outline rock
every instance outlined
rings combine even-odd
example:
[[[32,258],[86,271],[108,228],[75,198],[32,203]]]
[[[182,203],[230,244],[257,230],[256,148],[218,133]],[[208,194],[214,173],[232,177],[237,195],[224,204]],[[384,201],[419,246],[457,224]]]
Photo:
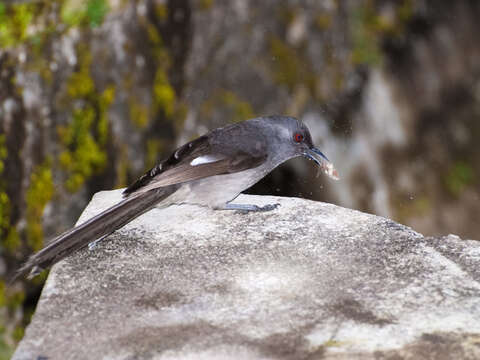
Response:
[[[93,250],[85,249],[57,264],[50,273],[35,314],[13,359],[368,359],[414,358],[419,359],[480,359],[480,242],[466,241],[452,235],[440,238],[426,238],[409,228],[387,219],[328,204],[300,199],[243,195],[236,201],[259,204],[280,203],[280,207],[271,212],[243,214],[184,205],[150,211],[110,236]],[[83,221],[117,201],[121,193],[117,191],[97,193],[79,220]]]

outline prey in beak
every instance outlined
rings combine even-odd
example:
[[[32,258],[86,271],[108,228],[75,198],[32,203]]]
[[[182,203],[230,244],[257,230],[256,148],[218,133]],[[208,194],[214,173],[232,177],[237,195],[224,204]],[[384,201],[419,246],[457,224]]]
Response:
[[[324,154],[318,149],[314,147],[310,147],[302,155],[315,162],[319,167],[321,171],[322,171],[331,178],[335,180],[339,180],[339,176],[337,171],[334,166]]]

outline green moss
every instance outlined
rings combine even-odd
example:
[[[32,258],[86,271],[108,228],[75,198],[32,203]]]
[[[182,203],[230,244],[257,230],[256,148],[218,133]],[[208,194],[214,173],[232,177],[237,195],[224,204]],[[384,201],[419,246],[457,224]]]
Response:
[[[0,360],[7,360],[11,359],[12,356],[14,351],[14,347],[8,345],[4,340],[0,338]]]
[[[84,184],[87,179],[103,170],[107,162],[107,156],[105,148],[109,135],[109,129],[108,110],[115,98],[115,87],[109,86],[101,92],[97,90],[90,73],[90,68],[92,61],[91,55],[84,46],[79,46],[78,51],[79,65],[78,70],[71,75],[67,82],[67,103],[71,106],[75,106],[70,124],[66,126],[59,126],[57,130],[61,142],[65,149],[59,156],[60,166],[69,174],[64,186],[71,192],[75,192]]]
[[[155,9],[155,14],[159,19],[163,21],[167,19],[168,15],[168,9],[166,4],[162,3],[156,3],[155,6],[154,11]]]
[[[397,10],[397,15],[402,24],[404,24],[409,21],[412,17],[414,13],[413,4],[413,0],[404,0],[399,6]]]
[[[129,165],[128,152],[128,148],[126,144],[121,144],[119,154],[119,161],[117,162],[116,175],[116,179],[115,188],[122,188],[128,185],[127,183],[128,179]]]
[[[115,90],[114,86],[108,86],[101,94],[98,103],[98,119],[97,126],[98,140],[101,145],[105,145],[107,141],[109,133],[108,110],[114,101],[115,97]]]
[[[78,190],[89,177],[102,170],[106,164],[107,156],[101,146],[95,139],[92,130],[96,115],[95,110],[91,107],[84,107],[86,108],[74,110],[72,123],[66,128],[59,128],[59,133],[62,143],[68,149],[61,153],[59,158],[61,166],[71,174],[65,184],[67,190],[74,192]]]
[[[158,161],[158,156],[163,152],[164,148],[164,144],[161,140],[157,139],[148,139],[147,142],[145,168],[148,169],[154,166]]]
[[[1,308],[5,307],[7,303],[6,298],[6,287],[4,281],[0,280],[0,308]]]
[[[70,77],[67,82],[67,91],[68,95],[72,98],[80,98],[87,97],[95,91],[95,85],[92,78],[90,74],[90,68],[92,61],[92,57],[90,52],[88,52],[86,48],[81,45],[78,50],[78,55],[80,59],[79,67],[78,71],[72,73]]]
[[[352,37],[353,41],[352,58],[352,62],[355,64],[362,64],[372,66],[382,65],[383,59],[380,47],[380,39],[377,32],[378,22],[378,18],[375,13],[372,5],[367,5],[359,8],[354,14],[352,21]]]
[[[0,360],[1,358],[1,353],[3,346],[2,342],[11,343],[11,341],[6,341],[13,336],[15,338],[12,340],[18,341],[18,338],[15,337],[15,329],[13,334],[7,332],[4,325],[6,320],[4,317],[8,314],[12,314],[16,313],[23,303],[25,299],[25,293],[21,290],[16,290],[11,288],[7,288],[4,281],[0,280],[0,308],[3,310],[0,315],[0,320],[2,324],[0,327]],[[20,335],[20,331],[17,329],[17,335]]]
[[[298,55],[299,49],[292,48],[275,36],[272,36],[270,40],[270,52],[274,61],[272,70],[275,81],[280,84],[286,85],[291,93],[300,84],[306,87],[312,94],[315,93],[315,78],[312,74],[311,66]]]
[[[156,74],[154,83],[153,88],[153,92],[154,100],[157,110],[161,110],[168,117],[172,116],[175,108],[176,97],[175,92],[168,79],[167,72],[163,69],[158,69]]]
[[[8,155],[6,145],[6,139],[4,134],[0,134],[0,175],[4,170],[4,162]]]
[[[14,348],[8,338],[8,335],[4,326],[0,326],[0,360],[9,360],[13,354],[14,350]],[[5,319],[2,317],[0,317],[0,321],[5,324]]]
[[[2,3],[0,6],[0,48],[11,47],[23,42],[27,39],[27,30],[34,16],[36,5],[27,3],[21,4],[10,4],[6,5]]]
[[[3,240],[2,245],[5,249],[11,253],[13,253],[18,250],[21,246],[21,240],[17,230],[15,227],[10,227],[8,230],[6,237]]]
[[[183,130],[186,118],[187,118],[188,112],[188,105],[184,102],[179,100],[176,104],[174,114],[172,118],[174,119],[174,124],[175,130],[179,133]]]
[[[135,126],[140,129],[144,129],[148,125],[149,119],[149,107],[140,103],[133,97],[129,100],[129,109],[130,119]]]
[[[0,237],[2,240],[2,242],[4,242],[7,234],[9,225],[10,217],[10,203],[9,199],[7,195],[4,191],[0,190]]]
[[[156,26],[151,23],[144,20],[142,24],[146,30],[152,51],[152,54],[156,64],[157,69],[155,75],[152,89],[154,108],[154,112],[158,112],[168,118],[172,117],[175,112],[176,102],[177,101],[175,92],[168,78],[168,72],[171,61],[167,49],[165,48],[163,40]],[[140,118],[136,119],[132,117],[132,120],[143,123],[145,112],[144,110],[134,106],[130,109],[134,111],[140,110],[136,115],[140,115]]]
[[[323,13],[320,13],[315,16],[314,23],[317,28],[322,31],[326,30],[330,28],[332,23],[332,17],[329,15],[322,12]]]
[[[100,26],[109,10],[109,6],[107,0],[67,0],[63,2],[60,13],[62,21],[71,26],[78,26],[87,25],[94,27]]]
[[[33,286],[43,286],[48,276],[49,272],[49,270],[44,270],[46,271],[43,271],[31,280],[30,281]],[[30,314],[25,314],[28,315]]]
[[[21,326],[16,326],[14,330],[12,336],[14,341],[17,342],[18,342],[23,338],[24,334],[24,328]]]
[[[29,53],[29,57],[36,57],[41,61],[45,42],[49,41],[50,35],[62,33],[70,27],[75,26],[86,26],[95,27],[101,25],[105,17],[109,10],[109,5],[108,0],[55,0],[51,1],[0,2],[0,48],[5,48],[17,46],[17,45],[27,43],[31,45]],[[61,18],[60,27],[58,19]],[[48,74],[47,72],[41,76]],[[37,26],[30,26],[33,24]]]
[[[83,67],[82,70],[76,73],[72,74],[67,84],[68,95],[73,98],[78,98],[89,94],[94,91],[94,84],[92,79],[89,75],[89,71],[84,72]]]
[[[346,343],[336,340],[328,340],[322,345],[325,347],[339,347],[345,344]]]
[[[224,104],[232,110],[233,114],[232,122],[233,121],[235,122],[240,121],[254,117],[254,112],[251,105],[247,102],[239,98],[234,92],[228,91],[224,91],[222,94],[222,100]]]
[[[25,295],[23,291],[16,291],[7,295],[7,308],[12,312],[19,308],[23,303],[25,298]]]
[[[7,157],[8,153],[7,152],[5,135],[0,133],[0,239],[2,239],[2,245],[5,246],[5,241],[9,230],[10,222],[10,202],[8,196],[5,191],[5,186],[2,174],[3,174],[5,165],[4,166],[4,162]]]
[[[107,0],[89,0],[87,3],[86,16],[91,27],[96,27],[102,24],[105,17],[109,10],[109,6]]]
[[[216,109],[220,109],[225,110],[230,121],[236,122],[251,118],[255,116],[252,106],[246,101],[240,98],[238,95],[231,91],[227,90],[221,90],[216,92],[213,96],[202,104],[200,112],[202,118],[207,118],[211,117]]]
[[[152,24],[148,22],[143,25],[147,28],[146,29],[148,38],[154,47],[160,48],[160,50],[163,50],[162,45],[163,47],[163,41],[156,27]]]
[[[199,6],[200,10],[208,10],[213,6],[214,2],[214,0],[200,0],[199,2]]]
[[[35,251],[37,251],[41,249],[43,245],[43,237],[42,216],[45,207],[54,195],[54,187],[51,166],[51,160],[47,159],[44,163],[35,168],[30,177],[30,184],[27,190],[25,199],[26,203],[27,237],[29,246]]]
[[[295,6],[291,6],[287,5],[288,6],[284,6],[278,7],[277,11],[276,16],[279,22],[286,28],[288,28],[295,20],[298,15],[299,10],[300,9]]]
[[[301,65],[297,57],[290,48],[279,39],[275,37],[273,37],[270,42],[270,50],[273,57],[275,61],[275,79],[278,83],[285,84],[291,91],[299,81],[299,70]]]
[[[400,39],[405,33],[406,26],[413,14],[413,0],[407,0],[399,1],[394,4],[395,8],[395,12],[393,17],[386,17],[376,12],[375,1],[368,0],[361,6],[357,10],[353,17],[352,25],[351,29],[353,42],[352,61],[357,64],[362,64],[372,66],[377,66],[382,64],[383,60],[383,56],[381,48],[382,41],[387,37]]]
[[[142,129],[166,125],[172,129],[178,129],[178,124],[183,123],[184,118],[183,109],[169,78],[169,72],[171,65],[171,57],[159,30],[158,24],[151,23],[147,17],[139,17],[139,21],[149,41],[148,47],[150,51],[150,57],[156,70],[152,80],[151,86],[152,102],[144,102],[137,100],[133,94],[129,101],[129,109],[131,121],[139,128]],[[145,158],[145,165],[147,168],[153,166],[158,160],[158,154],[161,153],[165,145],[171,142],[159,138],[160,135],[152,133],[147,135]],[[168,7],[163,8],[156,6],[154,9],[158,19],[165,20],[168,15]],[[131,83],[127,79],[125,83]]]
[[[445,179],[445,184],[447,189],[451,194],[455,196],[459,196],[464,190],[467,187],[475,182],[475,178],[474,171],[473,167],[468,162],[459,161],[452,166],[449,171]]]
[[[60,12],[61,20],[68,25],[72,26],[76,26],[81,24],[85,17],[86,7],[85,1],[71,0],[64,0],[63,4]]]
[[[14,252],[21,246],[21,242],[15,227],[11,226],[10,221],[10,202],[5,190],[5,181],[2,175],[5,169],[4,161],[7,157],[6,139],[4,134],[0,134],[0,251],[5,256]],[[0,314],[0,359],[9,359],[13,351],[11,338],[11,334],[6,332],[5,327],[1,325],[12,321],[12,317],[3,311]],[[0,279],[0,309],[6,308],[11,310],[19,306],[18,301],[7,294],[7,289],[4,282]]]
[[[431,201],[428,195],[423,195],[412,197],[411,195],[407,195],[403,194],[392,197],[391,202],[394,206],[396,210],[396,214],[395,218],[400,222],[408,222],[410,218],[421,217],[430,212],[432,206]]]
[[[426,196],[419,196],[414,200],[413,205],[413,213],[417,214],[418,216],[422,216],[428,213],[431,209],[431,203],[430,199]]]

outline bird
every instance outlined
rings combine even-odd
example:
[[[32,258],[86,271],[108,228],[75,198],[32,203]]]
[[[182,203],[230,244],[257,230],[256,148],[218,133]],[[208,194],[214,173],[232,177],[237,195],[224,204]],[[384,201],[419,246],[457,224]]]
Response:
[[[338,174],[333,165],[321,151],[314,146],[309,129],[303,122],[293,117],[274,115],[254,118],[215,129],[179,147],[168,157],[149,170],[124,190],[122,200],[118,203],[58,236],[51,241],[42,249],[29,257],[16,273],[15,278],[28,274],[28,279],[33,277],[69,255],[90,244],[90,247],[144,213],[155,207],[164,208],[172,205],[189,204],[204,206],[218,210],[237,210],[244,213],[274,210],[280,204],[269,204],[262,207],[256,205],[231,203],[239,194],[259,181],[279,165],[292,158],[303,156],[315,162],[323,172],[332,178],[338,180]]]

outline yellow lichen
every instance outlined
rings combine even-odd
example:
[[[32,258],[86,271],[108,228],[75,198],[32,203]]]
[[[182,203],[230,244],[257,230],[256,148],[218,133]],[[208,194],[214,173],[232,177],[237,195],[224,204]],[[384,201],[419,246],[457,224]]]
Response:
[[[79,70],[76,72],[72,73],[70,77],[67,82],[67,94],[72,98],[80,98],[85,97],[94,92],[95,86],[92,78],[90,75],[90,68],[92,61],[92,57],[91,55],[84,46],[80,46],[78,53],[80,59]]]
[[[250,103],[240,98],[237,94],[232,91],[226,90],[219,90],[213,94],[213,96],[201,105],[200,112],[202,118],[210,118],[215,110],[220,108],[225,111],[230,121],[235,122],[241,121],[256,116]]]
[[[288,89],[292,92],[296,86],[300,84],[308,89],[311,93],[315,93],[315,76],[311,76],[313,72],[309,63],[300,57],[297,50],[290,47],[280,39],[278,37],[272,36],[270,39],[270,50],[273,60],[273,65],[272,70],[275,81],[280,84],[286,85]]]
[[[199,3],[199,8],[202,10],[208,10],[213,6],[214,2],[214,0],[200,0]]]
[[[164,148],[164,144],[161,140],[157,139],[150,139],[148,140],[147,141],[147,147],[145,164],[145,168],[148,169],[154,166],[158,161],[159,154],[160,154],[165,150]]]
[[[30,177],[30,184],[27,190],[25,201],[26,201],[27,238],[28,243],[33,250],[36,251],[40,250],[43,245],[43,229],[41,221],[44,209],[48,202],[50,201],[54,194],[54,187],[51,169],[51,160],[47,159],[44,163],[35,168]]]
[[[97,126],[98,140],[101,145],[105,145],[107,141],[108,137],[109,131],[108,110],[113,102],[115,97],[115,88],[112,86],[108,86],[101,94],[99,98],[98,105],[98,119]]]
[[[167,73],[163,70],[159,69],[156,74],[153,88],[153,92],[155,104],[160,111],[161,109],[168,118],[173,114],[176,98],[175,92],[168,79]]]
[[[372,66],[379,65],[382,63],[383,59],[379,44],[380,40],[378,34],[379,18],[374,11],[373,6],[368,4],[363,7],[358,8],[353,17],[352,28],[353,47],[351,57],[353,64],[364,64]]]
[[[224,91],[222,94],[222,99],[225,105],[226,105],[232,110],[233,114],[232,122],[233,121],[235,122],[240,121],[254,117],[254,112],[251,105],[247,102],[239,98],[234,92],[230,91]]]
[[[70,173],[70,175],[65,184],[66,188],[73,193],[78,190],[86,180],[98,171],[102,170],[106,164],[107,158],[106,154],[95,140],[91,130],[93,124],[95,119],[95,111],[89,107],[84,109],[78,109],[74,111],[72,122],[68,128],[62,127],[59,128],[59,134],[62,142],[67,149],[60,154],[59,160],[62,167]]]
[[[168,9],[166,4],[162,3],[159,3],[155,5],[155,15],[161,20],[166,20],[168,16]]]
[[[328,29],[329,28],[330,28],[332,21],[332,17],[329,15],[322,12],[316,15],[314,21],[315,24],[318,29],[323,31]]]
[[[129,168],[128,149],[127,145],[123,144],[120,147],[119,156],[119,160],[117,163],[115,188],[122,188],[128,185],[127,183],[128,177]]]
[[[107,0],[66,0],[62,2],[62,6],[60,11],[60,15],[63,22],[70,26],[88,25],[94,27],[101,25],[104,18],[110,9]]]
[[[129,102],[129,111],[130,119],[139,129],[143,129],[148,125],[149,119],[149,110],[148,106],[139,103],[136,99],[132,97]]]
[[[35,9],[36,8],[35,4],[23,3],[25,4],[8,4],[0,3],[0,48],[14,46],[26,40],[27,38],[27,29],[33,18]]]
[[[378,12],[374,2],[369,0],[357,9],[353,17],[351,30],[353,42],[352,57],[352,62],[356,64],[363,64],[373,66],[381,65],[383,61],[383,56],[381,48],[381,43],[385,37],[398,38],[404,36],[406,26],[413,14],[413,0],[407,0],[399,1],[395,3],[395,11],[393,16],[387,16]]]
[[[10,202],[8,196],[5,191],[5,184],[3,180],[2,174],[5,166],[4,162],[7,157],[6,139],[4,134],[0,134],[0,238],[4,244],[8,231],[10,224]]]
[[[17,230],[15,227],[10,227],[8,230],[7,234],[3,241],[2,245],[5,249],[11,253],[13,253],[20,248],[21,244],[21,240]]]
[[[174,124],[175,130],[179,133],[183,130],[184,124],[188,114],[188,106],[185,102],[179,101],[176,103],[174,115],[172,117],[173,121],[174,119]]]
[[[72,74],[67,83],[67,103],[74,107],[70,124],[66,126],[59,126],[57,130],[60,140],[65,149],[59,156],[59,162],[63,169],[67,171],[68,177],[65,183],[66,190],[73,192],[77,191],[85,182],[90,177],[104,169],[107,162],[107,155],[105,149],[109,134],[108,110],[115,98],[115,90],[114,86],[108,86],[101,92],[97,90],[90,73],[90,68],[92,61],[92,57],[85,46],[80,45],[78,49],[79,66],[77,71]]]
[[[451,194],[455,196],[459,196],[467,187],[475,182],[475,173],[472,165],[465,161],[458,161],[450,168],[445,179],[445,185],[447,189]]]
[[[153,45],[158,47],[163,45],[163,41],[157,29],[154,25],[150,23],[146,23],[145,25],[147,32],[147,34],[148,38]]]
[[[171,62],[170,57],[157,27],[144,19],[142,24],[146,31],[150,44],[152,50],[152,54],[155,61],[157,70],[154,78],[152,91],[153,97],[154,111],[162,113],[163,116],[170,118],[174,114],[177,100],[175,91],[170,82],[168,76],[168,72]]]

